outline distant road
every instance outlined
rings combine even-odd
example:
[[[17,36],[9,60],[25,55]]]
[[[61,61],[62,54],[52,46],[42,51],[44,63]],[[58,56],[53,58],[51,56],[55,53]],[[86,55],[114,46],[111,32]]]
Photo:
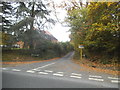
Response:
[[[60,59],[55,60],[46,62],[42,62],[38,63],[28,64],[20,65],[15,67],[11,67],[1,68],[2,70],[2,75],[3,75],[2,79],[2,84],[3,88],[118,88],[118,83],[120,83],[120,81],[118,81],[118,77],[113,76],[108,74],[93,72],[84,71],[81,69],[83,68],[78,65],[74,63],[73,63],[71,59],[74,53],[75,52],[71,52],[64,57]]]

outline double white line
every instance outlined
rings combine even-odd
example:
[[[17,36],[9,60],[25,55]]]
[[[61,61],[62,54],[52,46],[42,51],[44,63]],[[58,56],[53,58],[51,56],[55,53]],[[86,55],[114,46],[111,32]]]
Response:
[[[76,78],[83,78],[81,76],[83,75],[75,73],[74,73],[70,73],[73,74],[69,77]]]
[[[101,78],[103,77],[101,76],[89,75],[89,80],[93,80],[100,81],[105,81]]]
[[[62,76],[60,77],[64,76],[63,73],[63,72],[59,72],[52,74],[56,76]]]
[[[120,78],[112,77],[107,77],[112,80],[110,81],[113,83],[120,83],[119,78],[120,80]]]

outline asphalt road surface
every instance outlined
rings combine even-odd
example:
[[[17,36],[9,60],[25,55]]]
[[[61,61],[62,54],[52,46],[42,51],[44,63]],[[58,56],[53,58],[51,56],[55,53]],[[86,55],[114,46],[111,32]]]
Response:
[[[71,59],[74,53],[75,52],[71,52],[64,57],[63,58],[51,61],[36,63],[30,64],[26,64],[13,67],[0,68],[2,70],[1,74],[2,72],[2,88],[119,88],[118,85],[120,83],[120,79],[118,77],[111,75],[108,74],[95,72],[85,71],[82,70],[83,68],[73,62]]]

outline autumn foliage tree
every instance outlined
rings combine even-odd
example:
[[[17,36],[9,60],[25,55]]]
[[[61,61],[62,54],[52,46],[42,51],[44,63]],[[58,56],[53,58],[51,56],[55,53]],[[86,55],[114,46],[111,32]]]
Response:
[[[118,52],[119,54],[118,50],[120,49],[120,32],[119,25],[120,21],[119,14],[120,16],[119,8],[118,8],[120,4],[119,2],[92,2],[86,7],[75,8],[74,6],[69,9],[68,10],[68,16],[66,20],[70,26],[71,28],[71,40],[73,43],[74,47],[77,53],[78,52],[79,52],[78,46],[81,44],[83,44],[85,47],[84,52],[87,56],[91,57],[91,60],[97,60],[103,63],[107,63],[112,62],[113,59],[116,63],[120,57],[119,58]]]

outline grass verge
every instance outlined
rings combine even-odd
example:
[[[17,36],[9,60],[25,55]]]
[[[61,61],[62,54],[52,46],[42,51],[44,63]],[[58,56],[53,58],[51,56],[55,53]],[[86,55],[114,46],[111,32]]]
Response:
[[[101,72],[109,74],[116,75],[116,76],[120,75],[120,71],[118,70],[120,66],[120,64],[112,65],[114,64],[109,64],[103,65],[105,64],[95,63],[90,61],[86,59],[80,60],[73,59],[74,62],[79,65],[83,67],[82,71],[83,70],[86,71],[84,70],[88,71],[92,71]]]
[[[27,61],[21,62],[23,61],[10,62],[0,62],[2,64],[2,68],[3,67],[16,66],[19,65],[24,64],[28,64],[41,62],[45,62],[53,60],[59,59],[59,57],[55,58],[53,58],[48,60],[44,60],[34,61]]]

